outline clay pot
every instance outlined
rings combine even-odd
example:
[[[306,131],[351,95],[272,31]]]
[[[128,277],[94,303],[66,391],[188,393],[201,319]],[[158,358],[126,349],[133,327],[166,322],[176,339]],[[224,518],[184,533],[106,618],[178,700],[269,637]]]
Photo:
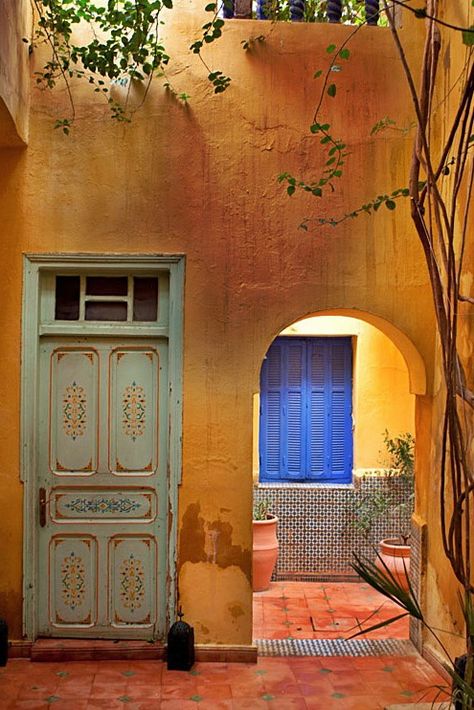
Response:
[[[410,568],[410,546],[402,543],[398,538],[389,538],[379,542],[379,555],[381,559],[377,556],[376,565],[382,572],[386,571],[381,561],[383,562],[400,585],[404,590],[408,590],[408,580],[407,576]]]
[[[266,520],[253,520],[253,591],[263,591],[269,588],[272,574],[277,560],[279,547],[276,533],[278,520],[277,516],[271,516]]]

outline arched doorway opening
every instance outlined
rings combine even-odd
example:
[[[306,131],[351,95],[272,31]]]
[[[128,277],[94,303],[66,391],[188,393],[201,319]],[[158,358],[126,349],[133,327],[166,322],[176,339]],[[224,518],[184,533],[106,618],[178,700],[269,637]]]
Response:
[[[384,433],[395,436],[407,433],[415,434],[415,395],[425,393],[426,382],[424,364],[412,342],[393,325],[376,316],[352,310],[340,310],[318,314],[296,321],[281,331],[270,344],[262,364],[259,394],[254,397],[254,445],[253,468],[256,500],[266,499],[279,518],[280,551],[274,581],[321,581],[344,582],[354,580],[351,564],[353,550],[372,555],[372,541],[399,532],[389,529],[394,520],[378,520],[368,541],[353,524],[354,496],[360,492],[377,495],[385,486]],[[409,528],[411,511],[407,505],[403,525]]]

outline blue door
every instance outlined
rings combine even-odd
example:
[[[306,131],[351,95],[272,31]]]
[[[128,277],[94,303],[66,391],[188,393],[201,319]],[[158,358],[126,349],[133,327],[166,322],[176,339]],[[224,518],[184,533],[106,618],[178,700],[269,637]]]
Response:
[[[265,481],[292,481],[349,483],[352,479],[352,346],[350,337],[278,337],[272,344],[263,363],[261,375],[260,458],[260,480]]]

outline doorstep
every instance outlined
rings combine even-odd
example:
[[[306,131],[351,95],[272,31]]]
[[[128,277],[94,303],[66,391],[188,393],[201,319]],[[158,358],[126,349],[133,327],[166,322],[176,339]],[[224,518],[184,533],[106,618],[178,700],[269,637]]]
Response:
[[[446,701],[447,702],[435,703],[427,703],[405,704],[399,704],[386,706],[383,710],[408,710],[406,709],[415,710],[454,710],[454,706],[450,702]]]
[[[97,660],[165,660],[165,646],[152,642],[121,640],[117,641],[111,640],[51,639],[38,639],[31,645],[31,661],[38,662],[55,662]]]
[[[122,640],[116,641],[110,640],[57,639],[39,639],[32,643],[30,654],[31,662],[55,662],[97,660],[166,660],[166,646],[159,643],[142,641]],[[257,646],[253,644],[249,645],[217,645],[195,644],[195,661],[200,662],[245,663],[257,663]]]

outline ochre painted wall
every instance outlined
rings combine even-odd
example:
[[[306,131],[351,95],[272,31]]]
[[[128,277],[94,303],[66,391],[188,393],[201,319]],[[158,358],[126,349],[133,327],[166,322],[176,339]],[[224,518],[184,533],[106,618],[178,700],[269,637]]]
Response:
[[[0,486],[2,513],[0,607],[9,620],[13,638],[21,636],[22,488],[19,477],[20,416],[19,412],[22,252],[117,252],[186,254],[184,361],[183,480],[179,494],[179,576],[181,600],[187,620],[195,625],[199,643],[248,644],[251,640],[251,594],[252,394],[257,391],[261,362],[270,342],[287,324],[312,313],[333,308],[357,309],[383,318],[408,336],[426,363],[429,389],[432,381],[433,315],[421,253],[409,221],[408,205],[400,205],[395,215],[383,208],[376,217],[363,216],[334,229],[323,227],[306,233],[297,229],[304,216],[336,216],[378,194],[405,185],[410,159],[410,143],[396,130],[371,138],[369,129],[384,116],[395,116],[402,126],[412,121],[410,104],[388,29],[364,27],[352,40],[352,58],[337,75],[338,100],[324,100],[323,114],[333,124],[332,132],[350,144],[351,153],[336,191],[322,201],[299,194],[289,199],[275,177],[286,170],[311,179],[324,162],[318,138],[308,132],[320,85],[313,78],[314,71],[327,65],[327,43],[343,41],[351,31],[349,27],[321,25],[284,25],[239,20],[228,22],[222,40],[204,51],[208,64],[233,77],[229,91],[213,97],[200,60],[186,50],[208,16],[195,10],[191,2],[182,0],[163,29],[165,45],[174,58],[167,73],[174,87],[191,95],[190,104],[183,106],[155,80],[145,103],[128,126],[112,124],[105,108],[85,86],[75,91],[77,122],[69,137],[52,128],[55,119],[67,115],[66,93],[60,88],[52,95],[32,90],[29,148],[20,155],[1,154],[0,190],[3,272],[0,288],[2,339]],[[420,49],[418,24],[402,33],[410,61],[416,63]],[[264,32],[267,38],[246,54],[241,42]],[[31,57],[31,72],[41,63],[39,50]],[[208,553],[217,537],[216,555]],[[418,465],[427,467],[421,451]]]

